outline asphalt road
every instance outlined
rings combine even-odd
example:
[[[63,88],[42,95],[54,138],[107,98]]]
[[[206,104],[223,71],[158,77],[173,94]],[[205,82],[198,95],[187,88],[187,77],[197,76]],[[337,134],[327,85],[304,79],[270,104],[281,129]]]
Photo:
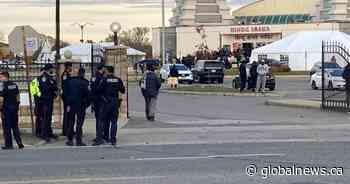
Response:
[[[119,131],[119,147],[113,148],[108,146],[79,148],[49,147],[30,148],[20,151],[0,151],[0,184],[26,183],[79,183],[90,184],[95,183],[102,184],[123,183],[176,184],[180,183],[191,184],[233,184],[237,183],[248,184],[348,184],[350,179],[349,168],[350,133],[349,115],[340,113],[328,113],[317,110],[264,106],[267,97],[233,97],[160,94],[158,107],[157,122],[148,122],[143,119],[144,103],[139,91],[135,86],[130,88],[130,105],[132,118],[126,127]],[[308,89],[307,80],[299,79],[280,79],[278,90],[287,93],[287,97],[308,98],[319,92]],[[289,168],[297,168],[304,171],[300,173],[282,173]],[[313,170],[325,169],[325,177]],[[303,90],[310,90],[310,94],[304,95]],[[255,176],[248,176],[247,167],[249,172]],[[304,170],[313,169],[311,173]]]

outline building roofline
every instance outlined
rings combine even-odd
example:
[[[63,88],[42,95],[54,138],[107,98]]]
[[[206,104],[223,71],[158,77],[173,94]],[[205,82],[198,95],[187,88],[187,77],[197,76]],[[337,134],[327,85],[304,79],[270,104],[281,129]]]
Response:
[[[234,11],[235,13],[237,10],[237,12],[245,8],[259,3],[263,1],[266,1],[264,0],[257,0],[257,1],[247,4],[235,10],[231,11],[231,15],[232,17]]]

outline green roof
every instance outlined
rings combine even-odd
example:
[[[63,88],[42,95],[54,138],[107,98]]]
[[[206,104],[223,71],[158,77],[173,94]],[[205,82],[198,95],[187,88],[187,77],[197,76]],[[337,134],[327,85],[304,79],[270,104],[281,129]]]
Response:
[[[234,17],[234,19],[235,21],[245,25],[258,24],[284,24],[300,22],[308,22],[312,20],[312,16],[309,14],[291,14],[289,15],[276,15],[256,16],[238,16]]]

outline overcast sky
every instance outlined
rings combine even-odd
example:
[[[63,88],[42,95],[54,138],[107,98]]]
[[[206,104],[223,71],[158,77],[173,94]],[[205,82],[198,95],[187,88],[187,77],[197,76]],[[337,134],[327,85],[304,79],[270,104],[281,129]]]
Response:
[[[116,21],[120,22],[125,30],[137,26],[144,26],[155,27],[161,25],[161,17],[160,0],[61,0],[61,21],[62,38],[67,41],[74,42],[78,42],[80,38],[80,29],[71,25],[77,22],[88,22],[95,25],[86,27],[86,38],[98,41],[104,39],[109,32],[109,26],[111,22]],[[7,35],[16,25],[31,25],[39,32],[50,35],[54,35],[55,31],[54,23],[55,19],[55,0],[0,0],[0,31]],[[232,8],[236,8],[254,0],[228,0],[229,4]],[[166,0],[166,21],[172,16],[171,10],[175,5],[173,0]]]

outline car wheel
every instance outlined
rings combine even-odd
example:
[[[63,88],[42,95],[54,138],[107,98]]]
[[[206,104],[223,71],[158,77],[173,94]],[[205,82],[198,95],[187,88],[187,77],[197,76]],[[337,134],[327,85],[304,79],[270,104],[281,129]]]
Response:
[[[328,89],[333,90],[334,88],[333,89],[333,85],[332,81],[329,81],[328,85]]]
[[[205,82],[204,78],[198,77],[199,83],[205,83]]]
[[[274,91],[275,89],[275,87],[269,87],[270,92],[271,91]]]
[[[311,86],[313,90],[317,90],[318,89],[315,81],[312,81],[312,85]]]
[[[224,78],[219,78],[218,81],[219,84],[223,84],[224,82]]]
[[[235,78],[232,82],[232,88],[234,89],[238,89],[240,87],[236,79]]]
[[[194,82],[192,81],[188,81],[188,84],[192,84]]]

